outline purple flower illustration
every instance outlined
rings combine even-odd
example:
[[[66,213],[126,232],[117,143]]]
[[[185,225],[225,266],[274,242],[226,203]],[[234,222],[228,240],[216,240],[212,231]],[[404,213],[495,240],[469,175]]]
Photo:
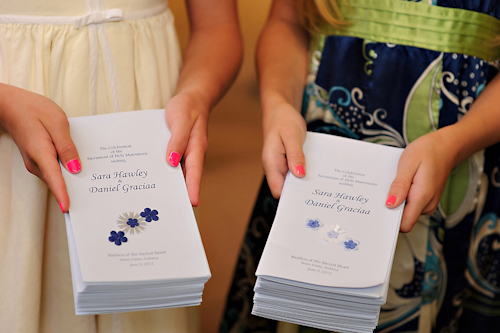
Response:
[[[156,221],[160,218],[157,216],[158,212],[157,210],[152,210],[149,208],[145,208],[143,213],[142,211],[140,214],[144,219],[145,217],[146,222]]]
[[[359,243],[361,243],[357,240],[353,240],[352,238],[347,238],[343,241],[342,245],[346,251],[357,251],[359,248]]]
[[[122,231],[117,231],[119,232],[113,231],[110,232],[111,236],[108,238],[110,242],[114,242],[118,246],[125,242],[127,242],[127,237],[125,237],[125,233]]]
[[[135,226],[139,226],[138,220],[136,219],[129,218],[127,224],[132,228],[137,227]]]
[[[313,230],[317,230],[323,226],[323,225],[319,219],[308,219],[306,224],[306,228],[309,228]]]

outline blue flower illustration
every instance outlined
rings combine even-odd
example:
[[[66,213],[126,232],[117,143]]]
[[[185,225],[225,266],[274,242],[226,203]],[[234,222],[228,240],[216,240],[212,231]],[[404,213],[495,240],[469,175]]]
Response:
[[[319,219],[308,219],[307,221],[306,228],[309,228],[313,230],[317,230],[323,226],[323,225]]]
[[[138,234],[146,229],[147,224],[148,225],[143,217],[141,217],[139,213],[131,212],[121,214],[117,220],[118,226],[122,231],[129,235]]]
[[[110,232],[111,236],[108,238],[110,242],[114,242],[116,245],[120,245],[128,240],[126,236],[125,238],[125,234],[123,231],[115,232],[117,231],[112,231]]]
[[[350,240],[345,242],[344,241],[344,246],[348,249],[352,249],[356,248],[357,244],[352,241],[354,240]]]
[[[357,240],[354,240],[350,238],[346,238],[343,242],[342,244],[346,251],[357,251],[359,248],[359,243],[361,243]]]
[[[129,218],[127,224],[132,228],[137,227],[135,226],[139,226],[138,220],[136,219]]]
[[[157,216],[158,212],[157,210],[152,210],[149,208],[145,208],[143,213],[142,211],[140,214],[140,215],[145,218],[146,222],[156,221],[160,218]]]

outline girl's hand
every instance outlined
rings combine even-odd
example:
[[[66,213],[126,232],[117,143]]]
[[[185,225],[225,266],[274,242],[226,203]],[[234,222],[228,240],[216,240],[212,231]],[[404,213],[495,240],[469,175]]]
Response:
[[[38,177],[47,184],[58,202],[62,211],[67,212],[69,208],[69,199],[59,164],[58,157],[68,172],[75,173],[80,172],[81,166],[77,150],[70,136],[67,117],[60,107],[51,100],[41,95],[8,85],[0,84],[0,129],[6,130],[10,134],[20,151],[27,170]]]
[[[443,129],[425,135],[417,139],[409,144],[404,151],[399,161],[397,174],[390,188],[386,204],[387,207],[392,208],[399,206],[406,198],[406,204],[403,213],[400,230],[403,232],[407,232],[411,231],[420,215],[430,215],[435,211],[438,205],[449,175],[451,171],[456,164],[456,153],[452,145],[448,144],[448,137],[443,133]]]
[[[263,166],[271,192],[274,198],[278,199],[280,197],[286,175],[288,170],[297,177],[305,177],[305,158],[302,150],[302,146],[306,136],[306,125],[304,119],[296,109],[291,105],[287,103],[280,103],[275,107],[273,111],[265,113],[263,124],[264,138],[262,157]]]
[[[208,146],[208,123],[209,111],[206,104],[199,100],[186,94],[178,94],[171,99],[166,107],[165,114],[166,122],[172,133],[172,136],[167,147],[167,159],[170,164],[175,167],[182,161],[188,193],[192,206],[196,207],[199,203],[199,196],[203,171],[203,165]]]

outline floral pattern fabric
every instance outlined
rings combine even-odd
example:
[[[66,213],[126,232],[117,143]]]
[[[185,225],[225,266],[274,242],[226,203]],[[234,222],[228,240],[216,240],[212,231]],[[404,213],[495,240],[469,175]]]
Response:
[[[399,237],[392,273],[387,303],[382,308],[377,332],[498,332],[500,325],[500,225],[498,217],[500,213],[500,145],[495,145],[470,157],[452,171],[438,208],[434,214],[421,217],[412,231]],[[498,73],[499,64],[463,54],[445,53],[406,46],[381,43],[359,38],[336,36],[315,36],[311,48],[311,64],[306,86],[302,111],[309,131],[321,132],[404,148],[418,137],[459,121],[492,78]],[[275,214],[277,203],[272,197],[264,180],[247,232],[236,269],[220,332],[276,332],[277,322],[250,315],[253,295],[254,274]],[[495,1],[478,1],[429,0],[429,5],[466,9],[485,13],[500,19],[500,5]],[[320,332],[314,329],[302,327],[299,332]],[[354,247],[354,243],[345,246]]]

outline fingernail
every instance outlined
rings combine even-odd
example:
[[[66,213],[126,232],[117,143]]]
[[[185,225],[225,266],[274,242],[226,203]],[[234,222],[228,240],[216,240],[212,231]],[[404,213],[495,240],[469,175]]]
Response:
[[[81,164],[80,163],[77,159],[72,159],[74,160],[70,160],[67,164],[67,167],[70,172],[74,174],[80,172],[81,168]]]
[[[64,213],[64,210],[61,202],[59,202],[59,206],[61,210],[62,213]]]
[[[168,159],[171,164],[175,167],[178,166],[180,160],[180,156],[176,151],[175,153],[174,151],[170,153]]]
[[[386,204],[387,205],[394,205],[396,201],[396,196],[391,194],[387,199]]]
[[[297,175],[305,175],[305,171],[303,165],[297,165],[296,167],[296,171]]]

